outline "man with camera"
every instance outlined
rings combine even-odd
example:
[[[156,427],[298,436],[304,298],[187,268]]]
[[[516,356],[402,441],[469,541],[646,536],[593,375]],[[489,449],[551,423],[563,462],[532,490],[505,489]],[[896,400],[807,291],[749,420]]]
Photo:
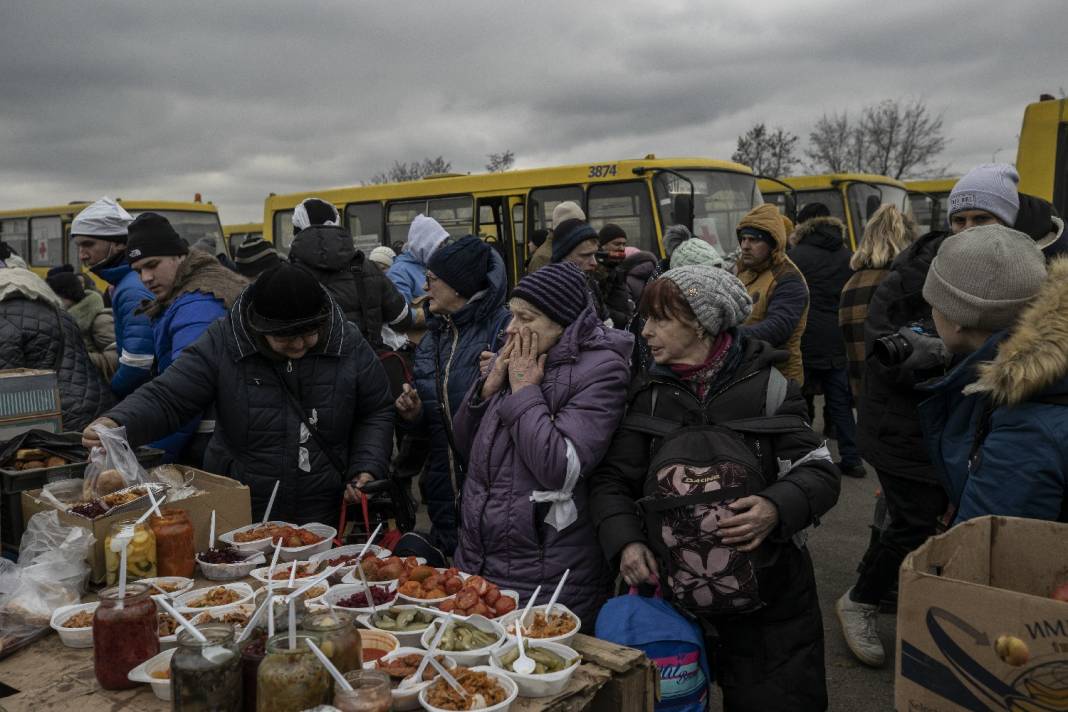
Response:
[[[591,297],[599,318],[608,326],[619,329],[626,329],[635,312],[635,307],[625,283],[625,276],[620,269],[624,256],[622,246],[615,250],[621,239],[625,247],[626,236],[620,228],[610,224],[605,226],[600,235],[585,220],[578,218],[568,218],[553,229],[552,263],[571,262],[585,273]],[[602,245],[611,248],[603,250]]]
[[[888,511],[889,523],[864,554],[856,584],[838,600],[836,610],[848,647],[862,663],[878,668],[885,662],[885,652],[875,626],[880,602],[896,590],[898,570],[905,556],[934,534],[949,501],[928,454],[918,412],[919,403],[929,395],[917,386],[945,374],[952,357],[936,332],[930,306],[924,301],[923,288],[931,263],[949,232],[933,231],[919,238],[894,261],[890,272],[873,297],[864,327],[867,356],[858,413],[858,443],[862,456],[876,470]],[[1013,225],[1019,206],[1016,170],[1005,164],[986,164],[975,168],[957,182],[949,198],[949,227],[954,234],[979,225]]]

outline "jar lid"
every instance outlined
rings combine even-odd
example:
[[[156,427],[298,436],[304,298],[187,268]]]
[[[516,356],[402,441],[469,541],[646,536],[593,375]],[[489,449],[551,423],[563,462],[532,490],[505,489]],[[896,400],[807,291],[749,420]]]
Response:
[[[127,583],[126,588],[125,597],[123,601],[146,596],[151,589],[147,584],[133,583]],[[99,594],[99,599],[109,601],[119,601],[119,587],[116,585],[102,590]]]
[[[205,642],[200,641],[185,629],[180,627],[177,633],[177,642],[180,646],[197,648],[214,645],[226,645],[232,643],[234,638],[234,628],[231,624],[218,622],[195,625],[197,629],[206,638]]]

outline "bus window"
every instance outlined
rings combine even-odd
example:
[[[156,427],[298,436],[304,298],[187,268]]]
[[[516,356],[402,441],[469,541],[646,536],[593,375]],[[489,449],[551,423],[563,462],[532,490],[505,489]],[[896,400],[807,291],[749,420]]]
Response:
[[[29,248],[29,239],[28,220],[24,218],[16,218],[0,221],[0,240],[6,244],[17,254],[28,262]]]
[[[850,183],[847,190],[852,221],[852,229],[858,245],[862,239],[864,229],[868,221],[881,205],[892,204],[903,212],[906,210],[907,192],[900,188],[889,185],[883,185],[875,186],[862,183]]]
[[[512,205],[512,222],[513,234],[515,239],[517,254],[523,256],[524,262],[527,256],[526,250],[526,241],[524,229],[524,212],[525,206],[523,202],[518,202]]]
[[[825,190],[795,191],[797,209],[799,213],[805,206],[815,203],[821,203],[827,207],[832,217],[845,221],[845,213],[842,199],[838,190]],[[785,193],[774,193],[765,196],[766,201],[775,205],[785,216],[786,212],[785,203]]]
[[[460,237],[471,233],[473,220],[473,197],[457,197],[433,199],[428,201],[428,216],[437,221],[451,236]]]
[[[225,244],[220,221],[217,213],[211,212],[168,210],[153,210],[152,212],[165,217],[179,235],[188,243],[190,247],[205,248],[204,244],[197,246],[197,242],[205,242],[210,244],[211,254],[215,255],[219,254],[221,246]],[[141,213],[150,211],[142,210],[138,211],[134,210],[129,212],[135,217]]]
[[[389,240],[393,243],[406,243],[409,228],[414,219],[420,214],[427,214],[427,200],[422,200],[391,203],[388,208],[387,233]]]
[[[479,222],[477,235],[492,238],[486,241],[499,241],[500,237],[503,232],[503,228],[498,219],[499,215],[497,211],[498,205],[495,203],[487,203],[480,199],[479,206]],[[488,201],[496,201],[497,199],[492,198]]]
[[[47,217],[35,217],[30,220],[31,245],[30,264],[34,267],[49,267],[63,264],[63,231],[61,218],[57,216],[49,216]]]
[[[741,218],[754,207],[764,200],[755,185],[755,178],[749,175],[707,170],[687,170],[681,172],[692,182],[694,193],[694,235],[703,239],[725,256],[737,249],[736,227]],[[676,223],[672,210],[677,195],[689,195],[690,184],[668,173],[658,173],[654,185],[662,225],[664,229]]]
[[[530,227],[531,232],[540,229],[552,230],[552,211],[560,202],[571,201],[583,206],[583,189],[579,186],[566,186],[560,187],[537,189],[531,191],[529,200],[532,217]]]
[[[288,255],[294,237],[293,230],[292,218],[294,210],[290,209],[276,211],[273,217],[273,233],[276,250],[283,256]]]
[[[622,228],[627,236],[627,243],[641,250],[657,252],[655,228],[646,184],[640,180],[631,182],[594,184],[588,188],[588,218],[592,227],[599,230],[606,224],[613,223]]]
[[[932,229],[936,213],[936,203],[930,195],[919,193],[911,193],[909,196],[911,211],[918,230],[918,234],[922,235],[928,232]]]
[[[355,247],[366,254],[381,244],[382,208],[381,204],[377,202],[354,204],[346,205],[345,216],[347,227],[352,236]]]

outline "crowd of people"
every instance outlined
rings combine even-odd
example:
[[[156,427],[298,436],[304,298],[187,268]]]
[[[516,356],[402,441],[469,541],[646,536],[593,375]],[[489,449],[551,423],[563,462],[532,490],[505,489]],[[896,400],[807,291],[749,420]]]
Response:
[[[96,445],[97,426],[124,427],[131,445],[158,444],[168,458],[236,478],[250,487],[254,517],[261,516],[276,483],[281,483],[273,513],[289,523],[337,522],[339,502],[374,480],[416,474],[431,525],[426,539],[461,569],[526,596],[570,570],[561,598],[591,631],[599,609],[621,584],[661,594],[702,627],[726,710],[818,710],[827,708],[823,629],[807,535],[837,503],[842,475],[860,478],[874,468],[888,511],[888,523],[863,557],[856,583],[836,603],[847,646],[866,665],[883,665],[886,655],[874,623],[882,602],[893,597],[903,557],[945,525],[990,513],[1068,521],[1068,349],[1068,262],[1061,262],[1063,223],[1046,202],[1018,193],[1012,167],[988,163],[964,175],[950,195],[948,225],[921,236],[899,207],[884,204],[870,219],[854,253],[845,226],[818,202],[803,206],[794,223],[771,204],[757,206],[737,223],[738,252],[727,256],[680,224],[664,230],[664,257],[628,247],[626,231],[611,223],[597,231],[574,201],[556,204],[549,229],[534,237],[526,274],[510,291],[502,256],[478,235],[453,236],[429,216],[415,218],[402,251],[356,249],[334,205],[309,197],[294,210],[292,247],[285,257],[260,238],[239,245],[230,265],[187,244],[160,214],[132,216],[107,197],[82,210],[70,228],[83,267],[110,286],[104,293],[70,265],[39,278],[8,250],[0,253],[0,368],[47,367],[57,371],[65,425]],[[815,431],[817,395],[823,397],[823,433]]]

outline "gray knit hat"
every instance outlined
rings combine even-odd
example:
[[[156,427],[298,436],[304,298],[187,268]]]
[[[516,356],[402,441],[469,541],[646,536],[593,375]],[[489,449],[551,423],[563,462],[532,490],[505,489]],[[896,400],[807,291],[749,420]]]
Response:
[[[743,284],[733,275],[725,270],[707,265],[691,265],[668,270],[661,277],[673,281],[679,288],[684,298],[696,316],[699,323],[713,336],[745,322],[752,311],[752,301]]]
[[[1007,226],[1015,223],[1019,207],[1018,185],[1020,176],[1012,165],[991,163],[979,165],[971,170],[956,183],[950,194],[948,216],[967,210],[983,210],[997,217]]]
[[[945,239],[929,269],[923,289],[925,301],[960,326],[988,331],[999,331],[1012,325],[1020,312],[1038,293],[1047,275],[1044,256],[1031,238],[1025,234],[1001,225],[988,225],[968,229]]]
[[[691,265],[706,265],[716,267],[723,267],[723,258],[715,248],[705,241],[699,238],[692,238],[682,242],[670,255],[670,269]]]

